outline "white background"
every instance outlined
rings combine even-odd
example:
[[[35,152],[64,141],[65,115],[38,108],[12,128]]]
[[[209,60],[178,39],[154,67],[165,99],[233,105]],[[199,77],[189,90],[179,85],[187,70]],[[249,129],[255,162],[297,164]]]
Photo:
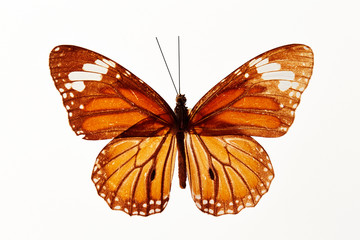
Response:
[[[359,127],[359,41],[359,7],[356,1],[266,1],[262,0],[254,1],[225,0],[219,1],[158,1],[152,0],[134,1],[2,1],[0,11],[0,83],[1,124],[0,239],[303,239],[359,239],[360,190]],[[311,46],[315,55],[314,73],[297,111],[294,124],[285,136],[275,139],[257,138],[270,155],[275,171],[275,178],[268,192],[255,208],[245,209],[237,215],[214,217],[200,212],[192,201],[189,190],[180,190],[175,173],[170,201],[164,212],[147,218],[129,216],[122,212],[110,210],[104,200],[98,197],[90,177],[95,158],[108,141],[87,141],[75,136],[68,124],[67,115],[49,72],[48,55],[53,47],[60,44],[70,44],[82,46],[103,54],[121,64],[150,85],[174,108],[175,95],[155,40],[158,36],[175,78],[177,74],[177,35],[182,39],[182,92],[186,94],[190,108],[215,84],[246,61],[267,50],[290,43],[302,43]]]

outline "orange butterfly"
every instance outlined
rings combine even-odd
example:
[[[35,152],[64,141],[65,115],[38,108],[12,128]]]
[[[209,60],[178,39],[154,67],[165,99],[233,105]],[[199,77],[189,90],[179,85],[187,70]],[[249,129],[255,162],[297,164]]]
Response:
[[[187,175],[193,200],[200,210],[211,215],[235,214],[247,207],[253,207],[268,190],[274,176],[274,172],[267,153],[251,136],[278,137],[286,133],[294,120],[294,114],[312,73],[313,63],[313,52],[307,45],[293,44],[273,49],[254,58],[234,71],[205,94],[190,112],[186,109],[186,96],[179,94],[176,98],[176,107],[174,112],[160,95],[128,70],[108,58],[89,50],[75,46],[65,45],[55,47],[50,54],[50,71],[56,87],[62,96],[64,105],[67,110],[70,124],[75,133],[91,140],[113,139],[101,152],[97,158],[92,175],[92,179],[100,196],[105,200],[112,209],[121,210],[130,215],[139,215],[146,216],[163,211],[168,202],[177,149],[178,157],[180,186],[184,189]]]

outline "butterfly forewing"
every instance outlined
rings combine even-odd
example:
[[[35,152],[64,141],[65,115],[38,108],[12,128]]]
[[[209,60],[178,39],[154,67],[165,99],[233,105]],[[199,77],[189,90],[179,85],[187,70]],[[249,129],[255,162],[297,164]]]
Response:
[[[205,135],[244,134],[246,135],[268,137],[277,137],[286,133],[294,120],[295,110],[299,104],[301,95],[307,86],[312,73],[313,61],[313,54],[310,48],[304,45],[294,44],[277,48],[260,55],[249,61],[237,69],[228,76],[213,88],[196,104],[191,113],[190,120],[190,129],[200,134]]]
[[[50,55],[50,70],[56,86],[62,96],[64,105],[68,112],[69,121],[72,128],[78,135],[85,135],[84,139],[106,139],[115,137],[135,124],[145,120],[151,118],[155,129],[174,125],[174,114],[166,102],[153,90],[141,80],[129,71],[108,58],[89,50],[74,46],[63,45],[54,48]]]

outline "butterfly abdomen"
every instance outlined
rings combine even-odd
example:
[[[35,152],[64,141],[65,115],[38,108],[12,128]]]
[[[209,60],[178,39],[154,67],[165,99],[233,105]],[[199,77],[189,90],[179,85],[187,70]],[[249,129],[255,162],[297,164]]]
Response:
[[[186,106],[186,100],[185,95],[179,94],[176,98],[176,103],[175,112],[177,123],[176,121],[177,131],[176,137],[177,139],[178,155],[179,179],[179,183],[181,188],[185,188],[186,186],[186,161],[185,157],[184,136],[184,132],[187,130],[188,126],[189,119],[188,110]]]

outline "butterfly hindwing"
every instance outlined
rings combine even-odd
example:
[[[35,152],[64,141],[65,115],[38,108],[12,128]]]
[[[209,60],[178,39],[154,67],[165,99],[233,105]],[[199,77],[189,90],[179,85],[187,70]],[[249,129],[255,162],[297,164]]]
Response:
[[[67,45],[62,45],[54,48],[50,54],[50,69],[55,85],[62,96],[64,105],[68,112],[69,121],[72,128],[77,135],[84,135],[84,139],[107,139],[115,137],[135,124],[150,118],[153,123],[152,128],[152,133],[142,133],[145,134],[154,134],[154,130],[173,125],[175,117],[172,110],[164,100],[152,89],[145,83],[129,71],[112,60],[92,51],[79,47]]]
[[[293,44],[281,47],[271,50],[256,57],[246,63],[234,71],[223,80],[211,89],[194,107],[190,114],[190,129],[199,134],[206,135],[243,134],[251,136],[274,137],[281,136],[286,133],[294,120],[295,110],[299,104],[301,95],[307,86],[312,73],[313,61],[313,54],[311,49],[305,45]]]
[[[169,197],[176,153],[176,137],[169,133],[162,136],[150,137],[135,137],[115,138],[102,150],[97,159],[93,170],[92,179],[100,196],[105,200],[112,209],[124,211],[130,215],[140,215],[145,216],[161,212],[166,207]]]
[[[235,214],[247,207],[252,207],[256,205],[263,194],[267,192],[274,175],[273,169],[268,156],[264,149],[251,137],[234,135],[218,136],[202,136],[195,134],[187,134],[185,140],[185,145],[187,160],[187,167],[192,197],[199,209],[206,213],[217,216],[225,214]]]

